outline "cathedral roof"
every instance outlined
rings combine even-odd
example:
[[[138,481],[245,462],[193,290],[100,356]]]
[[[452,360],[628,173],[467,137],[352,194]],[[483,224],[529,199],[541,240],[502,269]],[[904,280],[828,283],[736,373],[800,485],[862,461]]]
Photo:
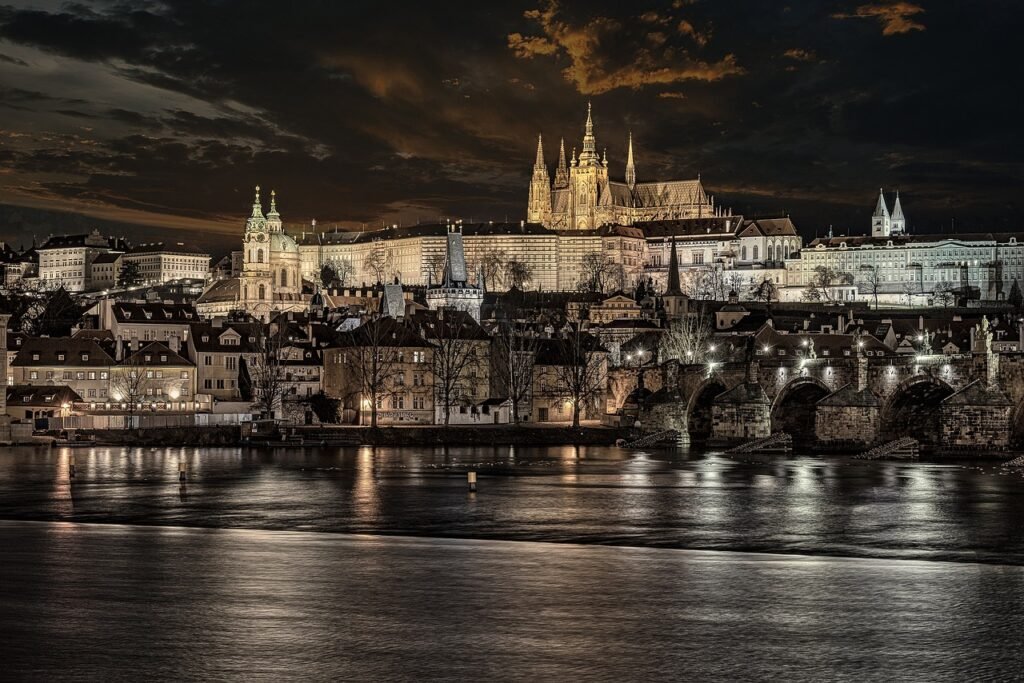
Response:
[[[700,180],[683,180],[677,181],[637,183],[633,190],[633,199],[635,207],[656,207],[685,204],[707,203],[707,197]]]

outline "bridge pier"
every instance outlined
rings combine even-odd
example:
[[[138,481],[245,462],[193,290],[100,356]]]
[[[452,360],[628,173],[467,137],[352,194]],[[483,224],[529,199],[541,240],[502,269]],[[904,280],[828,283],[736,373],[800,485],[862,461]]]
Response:
[[[712,408],[712,441],[719,443],[727,443],[767,437],[771,434],[771,403],[761,385],[755,382],[745,382],[715,398]]]
[[[819,401],[815,407],[815,435],[819,443],[830,448],[861,448],[875,443],[879,437],[881,418],[881,401],[868,388],[858,389],[854,384],[849,384]]]
[[[1014,405],[997,386],[987,386],[979,379],[943,401],[939,411],[939,422],[940,426],[939,445],[952,448],[980,448],[1000,450],[1009,446],[1011,415]]]

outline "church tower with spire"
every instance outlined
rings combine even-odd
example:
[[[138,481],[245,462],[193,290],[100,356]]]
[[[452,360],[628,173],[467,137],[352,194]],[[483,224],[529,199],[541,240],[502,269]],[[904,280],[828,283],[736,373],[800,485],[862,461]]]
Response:
[[[634,189],[636,182],[636,175],[634,163],[632,140],[631,132],[628,139],[628,147],[626,168],[625,175],[625,180],[627,185],[631,191]]]
[[[537,150],[529,194],[527,221],[535,223],[545,223],[550,220],[551,208],[551,185],[544,158],[542,137],[538,136]]]
[[[906,234],[906,220],[903,212],[899,195],[899,192],[897,191],[893,210],[891,218],[891,234],[896,235],[901,235]]]
[[[873,237],[886,237],[890,236],[892,227],[891,218],[885,200],[883,191],[880,187],[877,203],[872,218],[872,231],[871,233]]]
[[[607,187],[608,175],[607,160],[602,160],[597,152],[590,104],[588,103],[587,117],[582,151],[570,169],[570,212],[573,218],[572,229],[591,229],[600,227],[597,216],[597,208],[600,198],[601,189]]]

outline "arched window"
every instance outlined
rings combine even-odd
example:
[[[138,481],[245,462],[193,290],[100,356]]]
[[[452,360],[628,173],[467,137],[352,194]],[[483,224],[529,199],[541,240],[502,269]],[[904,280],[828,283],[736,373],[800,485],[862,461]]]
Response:
[[[264,261],[264,253],[262,248],[257,250],[257,255],[256,262],[259,263],[263,263]]]
[[[265,295],[266,293],[264,284],[260,284],[259,287],[259,299],[261,300],[265,299]]]
[[[287,286],[287,270],[282,268],[280,278],[280,286],[284,287]]]
[[[757,261],[759,257],[759,248],[756,244],[752,248],[752,260]]]
[[[743,246],[741,250],[741,259],[742,261],[746,261],[748,256],[747,246]]]
[[[243,300],[249,299],[248,298],[248,289],[246,284],[244,287],[243,285]]]

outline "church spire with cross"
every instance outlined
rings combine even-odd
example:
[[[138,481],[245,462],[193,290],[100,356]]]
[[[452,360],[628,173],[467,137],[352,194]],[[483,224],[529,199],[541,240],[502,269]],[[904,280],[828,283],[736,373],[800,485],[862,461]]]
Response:
[[[628,147],[625,177],[626,185],[632,190],[636,183],[636,176],[634,162],[632,139],[631,131],[628,137]]]
[[[583,148],[578,160],[581,166],[596,165],[599,161],[599,157],[596,151],[596,140],[593,130],[593,124],[591,110],[591,105],[588,101],[587,112],[587,118],[585,126],[585,134],[583,140]]]

